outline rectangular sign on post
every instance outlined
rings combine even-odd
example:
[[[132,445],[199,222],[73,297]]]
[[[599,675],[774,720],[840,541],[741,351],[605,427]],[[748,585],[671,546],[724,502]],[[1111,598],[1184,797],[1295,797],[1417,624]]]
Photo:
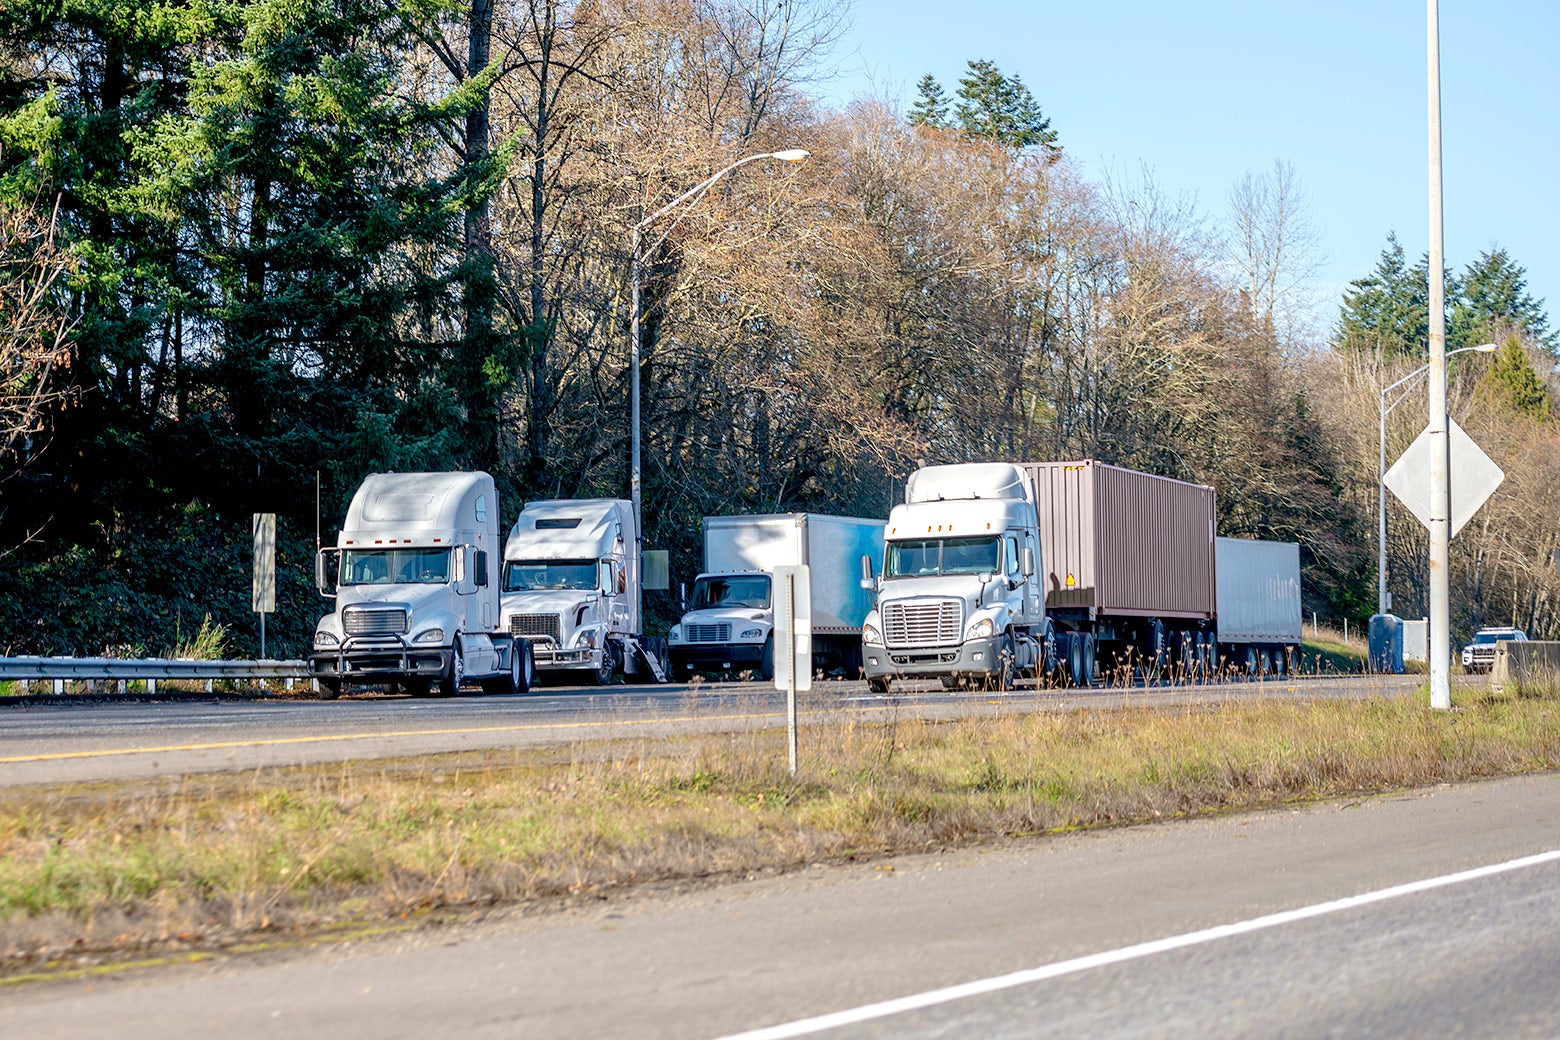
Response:
[[[774,684],[777,691],[792,689],[805,692],[811,689],[811,661],[810,572],[807,565],[776,566],[774,573],[775,628],[774,633]]]
[[[263,614],[275,611],[275,571],[276,515],[269,513],[255,513],[253,517],[253,551],[252,610]]]

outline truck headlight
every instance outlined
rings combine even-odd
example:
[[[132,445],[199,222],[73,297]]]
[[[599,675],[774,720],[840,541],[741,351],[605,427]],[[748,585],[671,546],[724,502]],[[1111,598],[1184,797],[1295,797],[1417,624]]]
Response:
[[[595,648],[596,644],[596,631],[593,629],[588,629],[581,632],[578,636],[576,642],[576,646],[583,648]]]
[[[993,622],[989,617],[976,622],[969,627],[967,638],[986,638],[992,636],[995,630]]]
[[[339,645],[340,641],[337,636],[328,631],[322,630],[317,630],[314,636],[314,646],[318,648],[333,647]]]
[[[749,640],[755,640],[764,635],[762,628],[750,628],[742,631],[739,635],[738,639]]]
[[[869,625],[863,625],[862,636],[863,643],[878,646],[883,645],[883,640],[880,632],[875,626]]]
[[[444,641],[444,630],[441,628],[430,628],[420,633],[413,638],[412,642],[415,644],[442,644]]]
[[[680,625],[674,625],[669,630],[667,638],[669,642],[681,642],[681,636]]]

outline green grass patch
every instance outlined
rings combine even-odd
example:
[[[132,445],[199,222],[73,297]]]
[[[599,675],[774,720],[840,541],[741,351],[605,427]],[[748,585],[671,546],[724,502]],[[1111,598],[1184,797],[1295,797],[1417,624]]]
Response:
[[[564,750],[493,752],[115,784],[73,785],[0,791],[0,962],[17,975],[68,951],[166,952],[246,943],[273,934],[386,920],[437,910],[594,894],[658,879],[695,879],[994,838],[1229,811],[1560,767],[1560,691],[1534,687],[1518,691],[1454,690],[1454,711],[1432,713],[1418,695],[1362,701],[1230,702],[1186,707],[1034,712],[946,721],[835,721],[819,712],[803,730],[801,778],[788,777],[783,731],[588,744]]]

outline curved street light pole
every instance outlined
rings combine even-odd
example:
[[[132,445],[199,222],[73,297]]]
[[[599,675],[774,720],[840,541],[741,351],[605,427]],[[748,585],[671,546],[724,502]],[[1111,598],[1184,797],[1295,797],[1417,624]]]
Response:
[[[1386,450],[1386,417],[1407,398],[1409,391],[1403,393],[1388,406],[1387,397],[1392,390],[1425,374],[1431,367],[1427,364],[1381,389],[1379,393],[1380,403],[1378,477],[1378,614],[1388,614],[1387,590],[1386,541],[1386,489],[1384,481]],[[1447,357],[1470,351],[1489,353],[1498,349],[1495,343],[1486,343],[1475,346],[1461,347],[1448,352]]]
[[[641,399],[640,376],[641,338],[641,239],[643,230],[684,204],[695,201],[721,178],[748,163],[769,159],[787,162],[801,162],[811,155],[804,149],[788,149],[779,151],[749,155],[730,164],[686,191],[634,225],[631,235],[631,243],[630,422],[631,426],[630,493],[636,529],[636,552],[642,556],[643,534],[641,503]],[[642,605],[636,592],[634,626],[642,628]],[[676,225],[674,221],[650,248],[657,248]]]

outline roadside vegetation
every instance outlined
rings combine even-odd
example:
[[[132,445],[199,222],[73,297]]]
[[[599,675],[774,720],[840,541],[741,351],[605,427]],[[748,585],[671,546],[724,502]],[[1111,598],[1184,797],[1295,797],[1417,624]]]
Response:
[[[1358,796],[1416,786],[1560,768],[1560,693],[1546,687],[1503,693],[1458,689],[1451,712],[1428,712],[1420,696],[1268,703],[1242,699],[1195,707],[1025,712],[940,722],[882,715],[864,724],[815,708],[801,734],[801,776],[786,775],[784,733],[773,729],[676,739],[620,739],[550,750],[479,753],[139,782],[22,788],[0,792],[0,962],[11,979],[89,970],[96,963],[314,937],[518,904],[541,908],[651,884],[688,883],[1007,838]]]

